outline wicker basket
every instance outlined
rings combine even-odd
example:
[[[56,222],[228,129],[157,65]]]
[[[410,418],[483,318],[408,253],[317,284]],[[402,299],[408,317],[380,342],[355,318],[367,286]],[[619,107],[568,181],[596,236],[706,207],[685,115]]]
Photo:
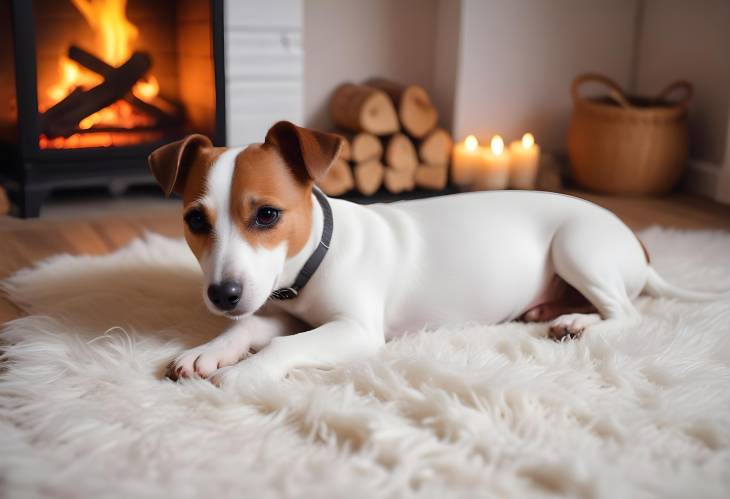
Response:
[[[628,97],[615,82],[604,76],[593,74],[586,74],[575,78],[571,89],[574,109],[568,135],[568,149],[573,177],[581,186],[595,191],[614,194],[660,194],[670,192],[679,179],[688,160],[688,130],[686,120],[687,105],[692,95],[692,86],[688,82],[680,81],[671,84],[655,98]],[[608,96],[597,98],[584,98],[578,93],[581,85],[588,82],[598,82],[610,88]],[[670,101],[668,96],[678,90],[683,90],[683,97],[677,101]]]

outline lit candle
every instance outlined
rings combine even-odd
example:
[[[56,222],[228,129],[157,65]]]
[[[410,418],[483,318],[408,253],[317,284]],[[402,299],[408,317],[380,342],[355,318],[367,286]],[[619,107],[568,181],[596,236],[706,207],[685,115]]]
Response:
[[[476,174],[475,179],[474,188],[478,190],[490,190],[503,189],[507,188],[509,181],[509,174],[510,156],[508,151],[505,151],[504,142],[501,136],[496,135],[491,139],[490,148],[483,151],[484,160],[484,164]]]
[[[525,133],[520,141],[513,141],[510,145],[511,160],[510,169],[510,187],[518,189],[534,189],[536,184],[537,175],[540,155],[540,147],[535,142],[534,136],[530,133]]]
[[[452,152],[452,160],[451,175],[453,183],[462,188],[470,186],[477,172],[484,167],[485,161],[482,147],[480,147],[477,138],[473,135],[469,135],[463,142],[455,145]]]

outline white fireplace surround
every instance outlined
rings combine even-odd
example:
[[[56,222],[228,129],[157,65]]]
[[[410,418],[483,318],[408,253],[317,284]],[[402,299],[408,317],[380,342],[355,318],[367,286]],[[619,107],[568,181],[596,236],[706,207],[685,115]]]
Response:
[[[325,129],[331,127],[327,113],[327,97],[338,83],[377,75],[421,84],[431,93],[441,112],[441,121],[459,140],[471,132],[484,139],[497,132],[512,140],[526,130],[532,131],[547,151],[562,155],[571,108],[568,88],[574,76],[585,71],[604,72],[632,92],[653,94],[672,81],[683,77],[694,83],[696,93],[691,107],[692,159],[685,184],[687,189],[730,203],[730,36],[730,1],[714,0],[478,0],[225,0],[226,75],[228,143],[239,144],[261,141],[270,124],[282,118]]]
[[[252,0],[225,0],[225,62],[227,106],[226,110],[227,142],[231,145],[239,145],[262,141],[267,128],[277,120],[284,119],[299,123],[303,122],[303,83],[302,20],[302,0],[271,0],[264,2]]]

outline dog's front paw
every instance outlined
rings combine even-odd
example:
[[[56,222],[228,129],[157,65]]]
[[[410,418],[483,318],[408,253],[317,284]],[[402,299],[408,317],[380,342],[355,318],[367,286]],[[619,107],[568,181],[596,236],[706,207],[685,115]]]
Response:
[[[187,378],[207,378],[213,373],[222,368],[234,364],[240,360],[241,356],[241,352],[237,349],[230,348],[220,344],[206,345],[185,351],[175,359],[168,365],[166,374],[170,379],[175,380]]]
[[[257,355],[253,355],[240,363],[219,369],[207,378],[211,383],[221,388],[235,388],[244,385],[249,385],[267,381],[276,380],[284,377],[284,373],[276,370],[265,362],[257,358]]]
[[[237,366],[227,366],[229,367],[224,367],[215,371],[208,379],[212,384],[220,388],[224,387],[230,387],[236,384],[239,378]]]

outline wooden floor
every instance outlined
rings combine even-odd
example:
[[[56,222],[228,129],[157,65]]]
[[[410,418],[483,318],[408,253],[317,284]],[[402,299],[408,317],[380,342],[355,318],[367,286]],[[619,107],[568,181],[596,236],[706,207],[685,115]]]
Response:
[[[171,236],[181,236],[182,230],[179,202],[149,197],[128,199],[52,203],[39,219],[25,220],[0,216],[0,279],[39,260],[58,253],[85,254],[102,254],[116,249],[147,231],[152,231]],[[654,225],[688,229],[715,229],[730,230],[730,207],[683,194],[662,198],[619,198],[572,191],[571,194],[586,198],[613,211],[635,230]],[[21,311],[5,298],[0,296],[0,324],[21,315]]]

